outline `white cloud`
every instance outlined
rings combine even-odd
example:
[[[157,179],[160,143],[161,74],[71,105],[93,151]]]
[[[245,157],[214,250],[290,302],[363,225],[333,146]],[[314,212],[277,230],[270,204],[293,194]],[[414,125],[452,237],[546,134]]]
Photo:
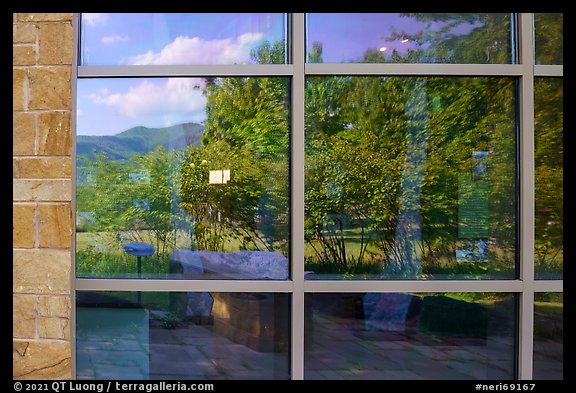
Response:
[[[104,24],[106,23],[108,19],[108,15],[104,13],[82,13],[82,22],[86,23],[87,25],[92,27],[97,25],[100,24]]]
[[[109,89],[99,89],[86,97],[96,104],[104,105],[112,107],[121,115],[142,120],[152,118],[161,119],[165,122],[170,121],[179,121],[169,119],[177,119],[186,118],[192,121],[202,121],[205,116],[205,98],[202,94],[202,80],[195,78],[170,78],[159,83],[155,81],[145,80],[138,84],[130,87],[126,92],[113,92]]]
[[[121,42],[126,42],[130,40],[130,37],[125,35],[121,36],[122,35],[112,35],[110,36],[105,36],[101,38],[101,43],[105,45],[109,45]]]
[[[207,40],[197,37],[179,36],[172,42],[167,45],[158,52],[150,51],[130,58],[129,64],[136,65],[182,64],[210,64],[219,63],[223,64],[240,63],[247,63],[250,59],[249,53],[253,45],[262,39],[263,33],[252,33],[248,32],[241,35],[235,38],[229,38],[218,40]]]

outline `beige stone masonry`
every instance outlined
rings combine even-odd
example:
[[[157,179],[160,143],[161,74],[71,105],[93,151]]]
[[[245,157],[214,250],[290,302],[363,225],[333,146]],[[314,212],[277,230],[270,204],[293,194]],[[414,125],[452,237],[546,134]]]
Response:
[[[28,74],[26,69],[19,69],[13,68],[13,112],[27,110],[27,104],[28,100],[27,96],[28,84]]]
[[[72,210],[72,106],[71,83],[74,46],[73,42],[72,13],[15,13],[13,17],[13,271],[13,379],[68,379],[72,378],[70,321],[71,313],[73,215]]]
[[[70,295],[71,283],[71,254],[70,250],[39,249],[13,249],[13,293],[62,294]]]
[[[26,44],[20,45],[13,45],[13,65],[17,66],[36,65],[36,45]]]
[[[13,24],[13,44],[23,43],[27,43],[36,44],[36,25],[32,23],[22,23],[18,24]]]
[[[44,317],[49,317],[70,318],[70,308],[71,306],[69,297],[65,296],[48,296],[40,295],[37,309],[38,311],[38,315]]]
[[[69,322],[69,318],[61,318],[39,317],[38,321],[38,325],[39,333],[40,338],[53,339],[63,339],[70,340]]]
[[[13,379],[31,380],[38,379],[71,379],[71,351],[69,341],[25,341],[15,340],[13,344]]]
[[[34,225],[36,205],[32,203],[25,203],[21,204],[13,203],[13,246],[20,248],[33,248],[35,244],[35,229]]]
[[[71,77],[71,68],[68,66],[51,66],[49,67],[39,67],[41,68],[30,67],[28,71],[28,80],[29,88],[27,105],[29,110],[71,110],[71,87],[70,83]]]
[[[72,13],[20,13],[16,15],[16,21],[19,22],[71,22],[72,17]]]
[[[53,111],[38,114],[38,132],[39,136],[38,141],[39,146],[38,151],[38,155],[58,155],[71,156],[72,147],[71,111]]]
[[[72,215],[70,203],[62,204],[40,204],[38,207],[38,220],[37,224],[39,229],[39,247],[44,248],[61,248],[70,249],[72,245]]]
[[[62,45],[62,42],[72,42],[72,28],[63,28],[62,24],[50,24],[46,23],[39,26],[39,51],[38,64],[45,65],[53,65],[72,64],[72,59],[73,49],[71,45]]]
[[[13,338],[20,338],[33,339],[37,337],[36,320],[36,311],[37,295],[22,294],[13,296]]]
[[[45,179],[13,179],[13,201],[70,201],[72,193],[71,186],[72,188],[71,179]]]
[[[35,114],[29,113],[13,113],[13,156],[24,155],[35,155],[36,123],[36,118]]]
[[[71,178],[72,171],[71,158],[69,157],[43,157],[41,158],[28,157],[24,158],[13,158],[13,178]]]

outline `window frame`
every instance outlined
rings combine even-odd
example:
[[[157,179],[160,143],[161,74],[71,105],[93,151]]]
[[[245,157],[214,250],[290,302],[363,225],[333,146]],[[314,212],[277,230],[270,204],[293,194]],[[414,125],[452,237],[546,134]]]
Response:
[[[533,365],[534,293],[539,292],[563,292],[563,280],[535,280],[534,272],[534,77],[563,77],[563,65],[536,65],[534,53],[534,26],[532,13],[513,14],[517,52],[515,64],[318,64],[306,63],[306,30],[304,13],[287,14],[287,64],[111,66],[79,66],[80,14],[75,13],[73,18],[74,46],[72,73],[72,161],[76,161],[76,85],[78,79],[86,78],[143,77],[269,76],[288,77],[290,82],[290,279],[283,281],[246,280],[191,280],[99,279],[77,278],[75,269],[76,239],[72,245],[72,265],[71,274],[73,299],[78,291],[112,291],[256,292],[291,293],[291,365],[290,374],[293,380],[304,380],[304,298],[306,293],[405,292],[510,292],[519,294],[516,353],[517,357],[516,379],[532,380]],[[341,281],[304,279],[304,111],[305,77],[314,75],[333,75],[472,76],[501,76],[516,78],[519,86],[518,107],[517,175],[518,179],[517,258],[519,262],[515,280],[436,280],[432,281],[402,280]],[[72,378],[76,378],[76,343],[75,304],[73,300],[71,314]],[[76,212],[76,165],[72,167],[72,209]]]

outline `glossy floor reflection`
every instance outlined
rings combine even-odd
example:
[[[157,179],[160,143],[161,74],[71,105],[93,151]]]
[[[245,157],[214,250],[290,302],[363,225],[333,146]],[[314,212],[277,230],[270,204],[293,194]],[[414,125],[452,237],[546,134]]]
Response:
[[[339,329],[317,329],[318,333],[330,341],[325,344],[316,340],[306,356],[306,379],[390,379],[413,380],[442,379],[509,379],[510,360],[508,355],[501,356],[502,352],[512,353],[513,348],[509,339],[496,337],[487,339],[469,338],[436,339],[421,333],[396,333],[362,332],[352,333],[350,327]],[[335,317],[318,316],[314,323],[329,325]],[[333,345],[336,340],[338,345]]]
[[[78,354],[77,379],[103,379],[200,380],[229,379],[286,379],[288,366],[285,354],[274,352],[257,352],[244,345],[235,343],[224,337],[215,335],[209,325],[197,325],[192,322],[179,322],[175,328],[166,328],[161,320],[149,320],[148,359],[144,367],[136,361],[142,357],[142,347],[135,337],[123,336],[122,340],[111,341],[108,337],[93,335],[81,345],[82,349]],[[135,352],[126,350],[132,347],[140,350]]]
[[[514,378],[514,340],[511,327],[504,321],[496,322],[493,312],[488,318],[488,322],[482,329],[484,334],[471,333],[439,334],[432,332],[432,327],[427,320],[425,326],[422,313],[410,311],[403,322],[393,326],[390,322],[394,317],[388,318],[386,329],[374,329],[367,324],[368,318],[351,315],[337,315],[343,310],[329,309],[329,301],[335,299],[315,295],[313,317],[307,327],[312,331],[305,353],[305,378],[327,380],[341,379],[414,380],[448,379],[463,380],[508,380]],[[439,318],[441,313],[436,313],[434,319]],[[509,306],[504,306],[503,311],[507,310]],[[452,313],[458,312],[453,308]]]

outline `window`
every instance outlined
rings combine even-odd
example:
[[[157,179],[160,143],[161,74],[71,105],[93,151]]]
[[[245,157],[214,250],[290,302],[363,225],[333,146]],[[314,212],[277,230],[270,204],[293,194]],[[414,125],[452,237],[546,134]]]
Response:
[[[563,82],[561,77],[535,77],[535,193],[536,197],[535,250],[535,274],[537,279],[562,279],[563,261]]]
[[[547,379],[552,380],[563,379],[563,293],[535,293],[534,321],[534,379]]]
[[[76,192],[74,376],[78,379],[512,379],[562,378],[562,352],[547,353],[561,344],[562,266],[562,132],[562,56],[549,43],[562,44],[562,14],[218,14],[77,14],[75,20],[78,41],[75,111]]]

